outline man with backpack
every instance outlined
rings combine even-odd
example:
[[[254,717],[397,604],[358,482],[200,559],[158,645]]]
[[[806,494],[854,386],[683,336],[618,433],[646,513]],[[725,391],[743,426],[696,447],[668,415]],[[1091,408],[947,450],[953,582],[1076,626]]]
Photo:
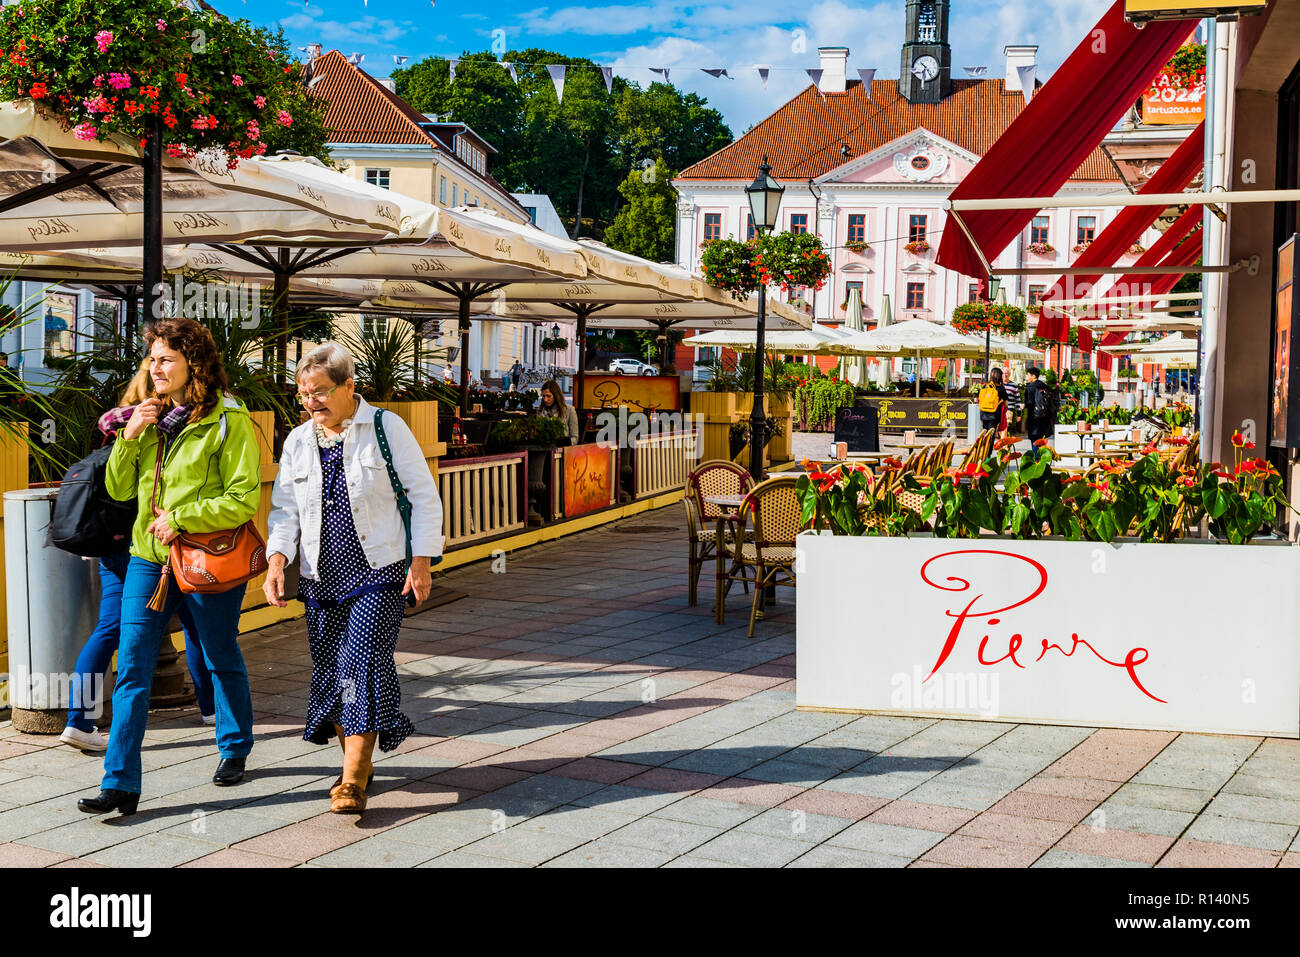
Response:
[[[1002,369],[994,368],[990,378],[980,390],[977,399],[982,429],[1003,430],[1003,416],[1007,397],[1002,382]]]
[[[1038,367],[1030,367],[1027,371],[1027,385],[1025,391],[1025,414],[1027,435],[1031,443],[1043,438],[1049,439],[1053,438],[1057,413],[1057,403],[1055,393],[1041,380],[1042,372]]]

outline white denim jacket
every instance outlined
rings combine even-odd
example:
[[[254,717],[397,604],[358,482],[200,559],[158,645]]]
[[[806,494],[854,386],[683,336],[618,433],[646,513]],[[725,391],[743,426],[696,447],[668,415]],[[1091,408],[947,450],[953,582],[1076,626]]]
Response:
[[[343,458],[352,515],[358,538],[371,568],[378,568],[406,558],[406,535],[374,427],[375,407],[359,397],[352,425],[343,442]],[[299,553],[301,576],[315,580],[321,539],[323,473],[313,422],[297,426],[286,438],[272,495],[267,554],[283,554],[289,562]],[[395,468],[412,506],[412,555],[434,558],[442,554],[444,545],[442,507],[436,486],[419,444],[405,422],[392,412],[385,412],[383,422]]]

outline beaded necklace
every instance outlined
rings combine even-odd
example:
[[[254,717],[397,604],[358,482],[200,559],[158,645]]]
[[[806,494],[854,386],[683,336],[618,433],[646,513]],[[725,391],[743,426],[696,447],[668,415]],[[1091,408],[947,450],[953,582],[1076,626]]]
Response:
[[[317,423],[314,427],[318,446],[323,449],[328,449],[343,443],[346,436],[354,421],[351,417],[343,420],[341,429],[336,435],[330,436],[326,434],[324,428]]]

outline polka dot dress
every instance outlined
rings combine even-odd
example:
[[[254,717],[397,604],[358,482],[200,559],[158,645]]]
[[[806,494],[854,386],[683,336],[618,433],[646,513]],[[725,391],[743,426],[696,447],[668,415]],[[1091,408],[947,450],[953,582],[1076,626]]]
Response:
[[[394,657],[406,599],[400,594],[405,580],[405,560],[376,569],[371,568],[359,541],[352,517],[341,445],[320,449],[323,473],[321,541],[317,580],[301,579],[300,596],[308,608],[306,614],[313,669],[304,739],[322,745],[335,736],[334,723],[342,726],[347,735],[377,732],[380,751],[392,751],[415,729],[400,709],[400,690]]]

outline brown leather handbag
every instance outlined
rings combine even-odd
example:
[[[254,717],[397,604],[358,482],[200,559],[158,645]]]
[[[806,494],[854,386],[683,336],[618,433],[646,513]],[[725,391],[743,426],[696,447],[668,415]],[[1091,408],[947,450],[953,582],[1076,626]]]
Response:
[[[249,521],[235,529],[210,532],[180,532],[170,545],[168,572],[162,576],[148,605],[151,610],[161,612],[165,606],[169,578],[174,577],[181,593],[222,593],[248,581],[267,570],[266,543],[253,522]],[[159,442],[151,507],[155,516],[162,514],[156,505],[165,450]]]

